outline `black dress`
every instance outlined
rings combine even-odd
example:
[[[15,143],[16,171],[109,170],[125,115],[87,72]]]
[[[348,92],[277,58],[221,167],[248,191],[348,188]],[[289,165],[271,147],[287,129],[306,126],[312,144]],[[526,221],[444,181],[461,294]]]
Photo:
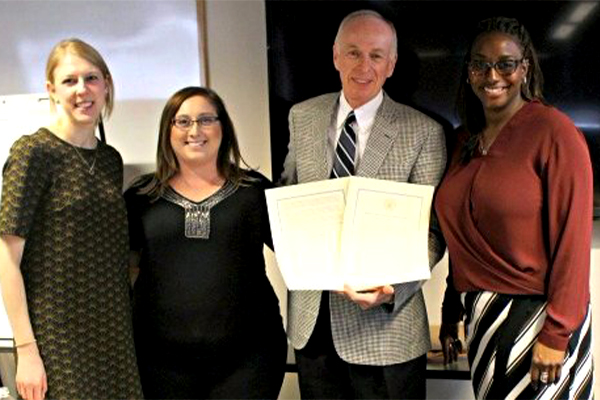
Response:
[[[21,266],[26,291],[29,316],[48,378],[47,398],[109,399],[142,398],[141,389],[136,362],[132,331],[129,280],[127,269],[128,255],[126,208],[121,194],[123,171],[122,160],[117,150],[100,142],[96,150],[76,149],[44,128],[35,133],[21,138],[13,145],[3,171],[2,207],[0,214],[0,234],[18,236],[26,239]]]
[[[287,344],[277,298],[266,276],[263,245],[272,246],[264,193],[269,181],[260,174],[252,173],[256,180],[236,187],[229,182],[213,195],[198,203],[191,202],[171,189],[162,197],[153,202],[147,195],[138,194],[138,190],[146,181],[129,189],[125,194],[129,215],[131,248],[141,252],[140,273],[134,288],[134,331],[143,389],[146,398],[277,398],[283,379],[287,352]],[[197,216],[203,213],[204,221],[193,226],[195,210]]]

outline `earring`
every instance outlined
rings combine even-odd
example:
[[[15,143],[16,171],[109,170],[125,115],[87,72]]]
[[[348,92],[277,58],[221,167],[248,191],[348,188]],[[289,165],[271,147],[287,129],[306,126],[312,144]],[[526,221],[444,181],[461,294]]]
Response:
[[[527,84],[527,78],[526,75],[523,79],[523,84]]]
[[[467,85],[468,84],[470,84],[470,80],[468,77],[466,80]]]

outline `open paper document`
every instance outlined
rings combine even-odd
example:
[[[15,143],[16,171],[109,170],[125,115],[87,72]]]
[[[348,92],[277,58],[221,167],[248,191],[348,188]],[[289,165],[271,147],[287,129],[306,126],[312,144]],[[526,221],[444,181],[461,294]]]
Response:
[[[430,186],[387,181],[361,177],[347,177],[266,190],[267,203],[276,256],[284,280],[289,290],[342,290],[345,283],[357,290],[383,285],[429,279],[428,244],[429,217],[434,188]]]

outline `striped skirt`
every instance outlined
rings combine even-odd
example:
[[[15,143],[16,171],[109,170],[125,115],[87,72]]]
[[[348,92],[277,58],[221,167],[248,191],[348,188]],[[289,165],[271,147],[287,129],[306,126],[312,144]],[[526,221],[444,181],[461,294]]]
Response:
[[[546,316],[546,302],[542,296],[516,296],[504,295],[491,292],[470,292],[460,295],[467,314],[466,325],[468,356],[475,396],[478,399],[589,399],[593,397],[593,368],[591,352],[591,310],[590,305],[584,321],[571,336],[566,353],[559,382],[555,384],[541,385],[536,389],[530,384],[530,370],[533,346],[542,327]]]

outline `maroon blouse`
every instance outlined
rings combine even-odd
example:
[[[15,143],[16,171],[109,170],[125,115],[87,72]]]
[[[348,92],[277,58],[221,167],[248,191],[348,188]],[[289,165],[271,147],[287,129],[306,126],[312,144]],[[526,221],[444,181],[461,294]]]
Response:
[[[468,164],[461,164],[459,157],[464,138],[460,140],[446,175],[438,190],[434,205],[447,243],[451,261],[454,286],[460,292],[484,290],[507,294],[545,294],[548,300],[547,317],[539,337],[539,342],[556,349],[565,350],[570,335],[583,320],[589,301],[590,246],[591,242],[593,190],[591,162],[585,139],[568,117],[559,111],[536,101],[523,106],[503,128],[485,156],[478,153]]]

